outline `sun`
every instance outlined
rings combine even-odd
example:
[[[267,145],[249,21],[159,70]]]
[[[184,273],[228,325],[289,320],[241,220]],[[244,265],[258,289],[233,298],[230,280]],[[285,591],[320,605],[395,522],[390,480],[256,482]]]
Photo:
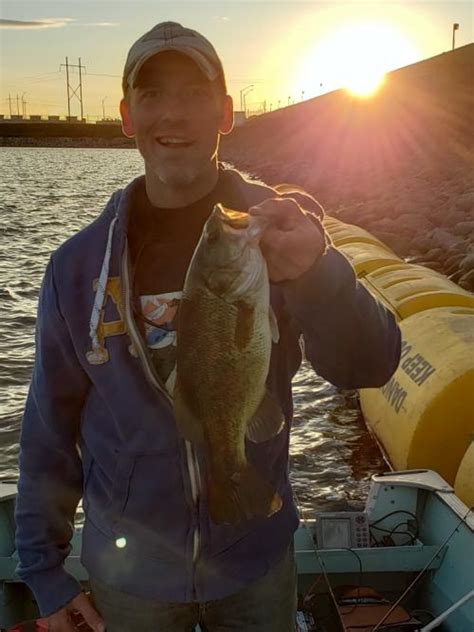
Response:
[[[337,60],[333,72],[337,72],[341,86],[346,88],[351,94],[362,97],[368,97],[375,93],[383,84],[385,75],[389,67],[387,57],[387,50],[391,50],[391,56],[396,51],[400,50],[400,42],[397,34],[389,27],[375,23],[349,26],[334,35],[331,46],[336,46],[338,51],[343,51],[343,59],[340,53],[335,55]]]
[[[385,78],[385,73],[374,70],[375,71],[358,72],[354,72],[352,76],[347,81],[345,87],[353,95],[361,97],[367,97],[371,96],[383,85]]]
[[[309,96],[339,88],[346,88],[351,94],[363,97],[372,96],[383,84],[385,75],[389,70],[403,66],[417,59],[417,50],[408,38],[389,24],[381,22],[350,22],[332,31],[309,51],[305,52],[305,58],[298,74],[298,83],[306,86],[305,93]],[[312,80],[313,84],[308,90],[308,85]]]

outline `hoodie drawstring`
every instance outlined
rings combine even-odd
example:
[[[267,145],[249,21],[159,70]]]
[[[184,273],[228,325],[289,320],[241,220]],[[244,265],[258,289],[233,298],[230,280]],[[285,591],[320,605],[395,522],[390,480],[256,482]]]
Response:
[[[89,363],[95,365],[102,364],[108,361],[109,357],[107,349],[100,343],[98,335],[98,328],[105,301],[107,284],[109,275],[109,271],[112,248],[112,242],[115,225],[117,220],[117,216],[115,216],[110,223],[108,234],[107,244],[99,278],[97,284],[95,297],[90,319],[89,334],[93,348],[85,354]]]

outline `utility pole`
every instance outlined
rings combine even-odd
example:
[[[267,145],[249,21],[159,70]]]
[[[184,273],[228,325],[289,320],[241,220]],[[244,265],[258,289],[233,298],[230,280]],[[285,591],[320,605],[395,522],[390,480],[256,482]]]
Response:
[[[19,108],[19,97],[17,93],[16,97],[17,107],[17,113],[18,117],[20,115]]]
[[[459,23],[453,23],[452,36],[452,50],[456,49],[455,48],[455,33],[458,29],[459,31]]]
[[[67,56],[66,58],[66,64],[60,64],[60,68],[66,66],[67,93],[68,105],[68,118],[72,117],[71,116],[71,101],[74,96],[78,99],[80,103],[81,117],[81,123],[83,119],[83,105],[82,82],[82,76],[81,69],[87,70],[81,63],[81,58],[78,59],[78,65],[69,64]],[[70,83],[69,76],[69,68],[79,68],[79,85],[74,89]]]
[[[253,90],[254,86],[253,85],[249,85],[244,88],[240,90],[240,107],[242,112],[245,108],[245,95],[249,92]]]
[[[71,115],[70,110],[70,105],[69,86],[70,86],[69,81],[69,73],[68,58],[66,55],[66,68],[67,88],[68,108],[68,119],[69,119]]]
[[[11,94],[9,94],[9,109],[10,119],[12,116],[12,103]]]
[[[24,100],[24,95],[27,93],[23,93],[21,98],[22,106],[22,114],[25,119],[26,117],[26,107],[27,103],[25,99]]]
[[[83,120],[83,104],[82,85],[81,65],[81,58],[78,59],[79,63],[79,81],[80,97],[81,117],[81,123]]]
[[[107,96],[105,96],[102,100],[102,108],[103,120],[105,120],[105,104],[104,106],[105,101],[107,98]]]

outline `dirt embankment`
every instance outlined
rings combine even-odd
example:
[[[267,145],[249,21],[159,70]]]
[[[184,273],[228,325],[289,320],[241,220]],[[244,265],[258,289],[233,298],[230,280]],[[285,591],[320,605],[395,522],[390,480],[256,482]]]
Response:
[[[361,100],[339,91],[252,119],[222,140],[221,157],[270,184],[288,182],[302,186],[322,203],[328,214],[367,229],[408,260],[426,265],[447,275],[464,288],[474,290],[474,81],[474,43],[456,50],[390,73],[383,88],[373,98]]]

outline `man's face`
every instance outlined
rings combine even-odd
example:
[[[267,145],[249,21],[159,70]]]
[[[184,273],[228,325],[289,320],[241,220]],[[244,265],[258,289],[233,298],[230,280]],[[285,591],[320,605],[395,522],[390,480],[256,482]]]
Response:
[[[145,63],[139,73],[136,88],[131,88],[127,99],[120,104],[124,130],[129,135],[134,135],[139,150],[145,162],[147,175],[155,176],[166,186],[177,188],[189,186],[216,166],[219,131],[226,133],[232,128],[232,100],[220,93],[216,86],[207,79],[196,64],[187,56],[170,51],[157,54]]]

